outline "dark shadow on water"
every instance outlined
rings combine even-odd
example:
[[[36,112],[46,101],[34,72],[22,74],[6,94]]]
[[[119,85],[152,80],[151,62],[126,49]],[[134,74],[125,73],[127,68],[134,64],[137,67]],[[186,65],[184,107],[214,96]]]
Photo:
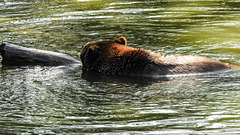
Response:
[[[231,77],[239,74],[239,69],[234,68],[229,70],[216,72],[210,73],[193,74],[181,75],[166,76],[165,78],[164,76],[158,77],[153,77],[135,76],[129,76],[111,75],[105,75],[100,73],[84,71],[81,70],[81,78],[82,78],[87,81],[92,82],[104,82],[111,83],[115,82],[119,83],[138,84],[136,85],[143,86],[150,85],[156,83],[164,82],[168,81],[173,82],[177,84],[181,84],[183,82],[193,81],[205,78],[214,78],[219,80],[220,79],[226,76]]]
[[[169,78],[165,77],[161,77],[157,78],[151,77],[135,76],[127,76],[111,75],[106,75],[99,73],[93,72],[83,71],[81,77],[86,80],[90,82],[117,82],[122,83],[137,84],[142,86],[147,85],[149,85],[156,82],[167,81],[169,81]]]

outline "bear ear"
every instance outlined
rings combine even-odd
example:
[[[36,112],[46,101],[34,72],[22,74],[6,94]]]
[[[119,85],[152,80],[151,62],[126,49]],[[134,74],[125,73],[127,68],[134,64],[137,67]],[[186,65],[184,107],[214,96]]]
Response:
[[[115,38],[115,42],[116,42],[123,45],[127,45],[127,41],[125,37],[121,36],[123,37],[120,37],[116,39]]]
[[[88,50],[89,53],[97,53],[99,50],[99,46],[93,45],[94,46],[90,46]]]

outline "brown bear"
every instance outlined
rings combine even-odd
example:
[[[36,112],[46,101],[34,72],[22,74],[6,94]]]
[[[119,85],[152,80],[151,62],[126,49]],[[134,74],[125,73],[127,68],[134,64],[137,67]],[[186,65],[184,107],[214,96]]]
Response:
[[[127,75],[148,76],[152,76],[156,75],[163,76],[167,75],[184,74],[190,74],[199,73],[212,72],[232,68],[228,64],[220,62],[220,61],[200,56],[184,55],[165,55],[161,53],[158,54],[141,49],[137,49],[127,46],[127,41],[125,37],[120,37],[114,40],[104,40],[100,41],[90,42],[85,45],[81,51],[80,56],[81,61],[83,65],[83,70],[97,72],[111,75],[115,74],[120,75]]]

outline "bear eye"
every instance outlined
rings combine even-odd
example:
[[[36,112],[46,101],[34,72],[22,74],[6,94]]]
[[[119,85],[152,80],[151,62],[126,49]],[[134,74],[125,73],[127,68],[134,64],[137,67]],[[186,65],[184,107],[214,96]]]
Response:
[[[115,50],[118,48],[116,47],[111,48],[114,50]]]

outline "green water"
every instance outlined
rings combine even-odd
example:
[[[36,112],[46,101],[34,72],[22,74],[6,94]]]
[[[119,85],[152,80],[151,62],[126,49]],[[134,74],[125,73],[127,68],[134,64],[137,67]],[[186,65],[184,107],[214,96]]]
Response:
[[[233,70],[219,73],[194,76],[181,76],[165,78],[124,78],[85,73],[77,66],[41,67],[7,67],[0,65],[0,134],[212,134],[224,134],[229,133],[240,134],[240,70]],[[163,0],[151,0],[147,1],[133,0],[70,0],[66,1],[60,0],[47,1],[43,0],[20,0],[16,1],[10,0],[0,1],[0,42],[8,42],[23,46],[65,53],[77,58],[82,47],[87,42],[105,39],[114,39],[123,35],[127,38],[129,46],[146,49],[155,52],[161,52],[165,54],[199,55],[221,60],[230,63],[240,65],[240,2],[232,0],[227,1],[217,0],[177,0],[173,1]]]

